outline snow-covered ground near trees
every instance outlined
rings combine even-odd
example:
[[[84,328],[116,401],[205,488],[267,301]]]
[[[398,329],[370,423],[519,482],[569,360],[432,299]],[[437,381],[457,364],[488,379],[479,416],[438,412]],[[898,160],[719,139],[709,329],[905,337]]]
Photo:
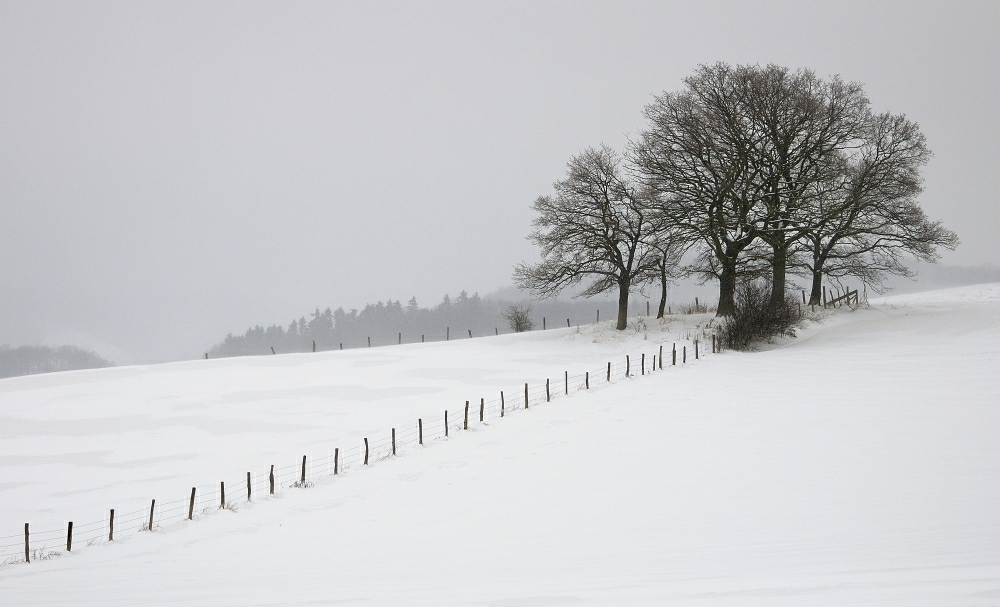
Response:
[[[0,602],[4,605],[489,605],[505,607],[564,605],[1000,605],[1000,284],[885,298],[857,311],[837,310],[799,331],[798,337],[755,353],[705,354],[694,362],[690,338],[709,316],[680,316],[618,334],[604,325],[430,344],[60,373],[0,380],[0,543],[8,553],[23,551],[23,522],[31,521],[33,550],[61,552],[67,519],[80,526],[72,554],[0,567]],[[652,356],[673,343],[688,347],[688,364],[649,372]],[[136,532],[153,498],[173,511],[155,514],[154,532]],[[332,477],[328,453],[339,446],[349,468]],[[290,487],[306,454],[310,488]],[[266,496],[269,464],[279,465],[277,496]],[[191,486],[200,487],[194,521],[184,521]],[[371,466],[358,463],[362,436],[373,443]],[[108,510],[119,513],[115,542],[106,542]],[[644,352],[648,375],[624,379],[625,354],[637,375]],[[398,456],[384,457],[391,427],[398,431]],[[425,447],[413,445],[416,418],[425,419]],[[235,509],[217,509],[220,479]],[[469,431],[459,430],[466,399],[472,402]],[[253,472],[254,502],[246,503],[245,472]],[[442,410],[449,409],[450,437],[440,437]],[[479,398],[487,398],[487,424],[478,423]],[[505,390],[506,417],[493,408],[500,390]],[[522,410],[524,381],[531,385],[531,409]],[[604,383],[607,360],[616,364],[611,385]],[[563,371],[571,373],[570,396],[564,396]],[[591,390],[582,390],[582,372],[590,371]],[[544,403],[544,379],[557,399]]]

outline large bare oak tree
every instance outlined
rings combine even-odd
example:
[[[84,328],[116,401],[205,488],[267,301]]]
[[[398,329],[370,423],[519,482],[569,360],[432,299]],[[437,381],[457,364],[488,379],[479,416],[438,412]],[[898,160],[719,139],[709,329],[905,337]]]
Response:
[[[536,229],[528,236],[540,249],[542,260],[537,264],[519,263],[514,272],[514,283],[540,297],[550,297],[585,280],[592,281],[577,296],[587,297],[610,291],[618,292],[617,330],[626,329],[629,295],[634,286],[656,272],[656,263],[662,254],[648,241],[662,228],[654,223],[658,215],[651,212],[648,191],[629,181],[623,173],[619,156],[607,146],[589,149],[570,159],[566,178],[554,184],[555,195],[538,197],[532,207],[538,214],[533,223]]]

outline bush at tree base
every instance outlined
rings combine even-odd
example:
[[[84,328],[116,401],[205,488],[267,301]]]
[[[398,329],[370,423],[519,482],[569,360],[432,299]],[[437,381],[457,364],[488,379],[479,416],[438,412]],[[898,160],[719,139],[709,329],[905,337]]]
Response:
[[[718,335],[723,348],[741,351],[751,350],[757,344],[766,342],[781,335],[794,335],[794,329],[802,319],[793,297],[776,304],[770,303],[770,287],[763,281],[747,281],[738,285],[736,292],[736,308],[733,314],[726,317],[721,326]]]

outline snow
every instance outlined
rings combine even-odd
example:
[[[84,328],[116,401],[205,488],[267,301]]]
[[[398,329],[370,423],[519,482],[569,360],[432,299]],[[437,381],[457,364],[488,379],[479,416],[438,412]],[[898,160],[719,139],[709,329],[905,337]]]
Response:
[[[148,516],[149,499],[180,502],[180,517],[158,519],[153,534],[122,526],[114,542],[75,540],[74,552],[49,560],[0,567],[3,605],[132,605],[136,604],[277,605],[327,604],[414,605],[994,605],[1000,603],[1000,284],[873,300],[870,309],[826,313],[791,339],[756,353],[707,354],[695,362],[688,338],[709,316],[679,317],[620,335],[603,325],[420,345],[73,372],[0,381],[0,533],[16,552],[24,520],[40,531],[105,519],[108,509]],[[624,380],[625,353],[637,373],[640,353],[649,357],[676,342],[688,346],[688,364]],[[490,409],[486,425],[478,422],[479,397],[491,403],[505,390],[506,417]],[[368,468],[353,460],[365,435],[378,447]],[[351,466],[334,478],[326,454],[338,446]],[[309,456],[309,489],[292,488],[303,453]],[[276,497],[265,495],[269,464],[283,467]],[[196,484],[201,496],[194,521],[185,521],[187,495]],[[384,458],[391,426],[399,433],[399,455]],[[238,511],[217,509],[219,479]],[[412,444],[416,418],[425,420],[425,447]],[[254,503],[245,502],[245,473],[256,474]],[[458,430],[465,401],[471,400],[470,431]],[[438,419],[447,407],[452,428],[445,440]],[[525,381],[532,387],[532,408],[520,409]],[[617,364],[612,385],[603,382],[607,360]],[[544,403],[544,378],[552,379],[553,402]],[[591,390],[578,390],[584,370],[591,371]],[[58,551],[63,540],[54,532],[46,547]],[[575,375],[563,397],[563,370]],[[107,536],[103,522],[92,533]]]

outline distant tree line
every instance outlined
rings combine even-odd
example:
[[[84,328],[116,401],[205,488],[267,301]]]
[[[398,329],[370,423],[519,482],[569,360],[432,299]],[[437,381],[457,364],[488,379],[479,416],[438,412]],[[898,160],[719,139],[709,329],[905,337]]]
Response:
[[[97,368],[111,367],[115,364],[106,360],[94,353],[74,346],[49,347],[45,346],[24,346],[13,348],[3,344],[0,348],[0,378],[28,375],[53,372]]]
[[[270,354],[273,347],[275,353],[310,352],[315,341],[317,350],[366,347],[370,339],[373,346],[421,342],[422,335],[425,341],[468,338],[470,330],[475,337],[513,332],[502,313],[515,302],[485,298],[462,291],[455,299],[445,295],[440,303],[432,307],[420,307],[414,296],[405,305],[399,300],[368,304],[362,309],[317,309],[307,318],[303,316],[287,325],[256,326],[248,329],[243,335],[230,335],[207,351],[210,358],[221,357]],[[540,329],[546,317],[548,328],[565,327],[567,318],[574,325],[594,322],[603,303],[604,320],[610,318],[614,305],[604,301],[568,301],[552,300],[531,308],[532,324]]]
[[[917,124],[898,114],[874,112],[860,84],[819,77],[812,70],[722,63],[699,67],[679,91],[663,93],[644,109],[648,123],[622,156],[605,146],[586,150],[569,161],[566,177],[554,184],[555,195],[539,197],[532,206],[537,213],[530,239],[540,247],[542,262],[515,267],[514,283],[544,299],[587,280],[580,297],[612,292],[619,296],[618,329],[625,329],[630,292],[646,284],[661,287],[660,317],[668,283],[684,275],[719,281],[718,315],[733,315],[738,281],[764,280],[769,292],[768,303],[774,310],[786,305],[787,275],[803,276],[809,283],[810,303],[819,303],[824,280],[854,278],[879,292],[889,275],[908,275],[907,256],[934,263],[940,247],[952,249],[958,245],[957,235],[927,217],[916,200],[922,189],[921,169],[932,155]]]

